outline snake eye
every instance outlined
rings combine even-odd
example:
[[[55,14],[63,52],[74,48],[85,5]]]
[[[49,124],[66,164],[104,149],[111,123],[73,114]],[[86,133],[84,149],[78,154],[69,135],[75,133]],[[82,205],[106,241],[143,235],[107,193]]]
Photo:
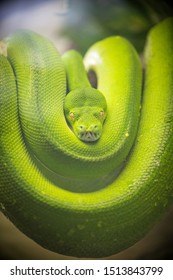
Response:
[[[72,112],[70,112],[69,115],[70,120],[74,121],[75,117],[74,113]]]
[[[104,111],[100,111],[99,116],[101,120],[104,120],[105,116],[105,112]]]

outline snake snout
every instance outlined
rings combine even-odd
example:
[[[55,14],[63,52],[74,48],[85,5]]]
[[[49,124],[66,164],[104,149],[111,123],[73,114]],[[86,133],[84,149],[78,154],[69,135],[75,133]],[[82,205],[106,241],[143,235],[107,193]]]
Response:
[[[83,125],[85,124],[82,124],[78,125],[78,126],[76,130],[77,130],[77,135],[80,140],[87,142],[92,142],[98,140],[100,138],[102,129],[100,125],[96,124],[93,124],[89,126]]]

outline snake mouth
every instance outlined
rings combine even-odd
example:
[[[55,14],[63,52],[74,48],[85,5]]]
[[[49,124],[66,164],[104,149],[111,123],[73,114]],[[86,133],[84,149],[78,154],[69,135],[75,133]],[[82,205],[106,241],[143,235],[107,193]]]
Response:
[[[78,138],[80,140],[86,142],[92,142],[96,141],[101,137],[102,131],[102,127],[100,123],[94,123],[87,125],[82,123],[78,123],[75,127],[74,125],[74,132]]]
[[[85,142],[92,142],[97,141],[100,137],[100,133],[91,131],[87,131],[87,132],[84,133],[84,132],[79,133],[78,136],[79,139]]]

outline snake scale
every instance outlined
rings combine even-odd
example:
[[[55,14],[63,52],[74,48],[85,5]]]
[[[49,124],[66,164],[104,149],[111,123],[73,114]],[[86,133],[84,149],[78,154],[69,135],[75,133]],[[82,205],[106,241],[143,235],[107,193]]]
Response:
[[[61,56],[51,42],[34,32],[20,29],[0,42],[0,209],[21,231],[44,247],[55,252],[71,256],[94,258],[109,256],[129,247],[142,238],[160,219],[173,201],[173,18],[167,18],[150,29],[144,51],[144,72],[137,52],[127,39],[117,36],[113,36],[100,41],[90,47],[83,59],[77,51],[70,51]],[[91,86],[87,73],[94,72],[97,78],[97,87]]]

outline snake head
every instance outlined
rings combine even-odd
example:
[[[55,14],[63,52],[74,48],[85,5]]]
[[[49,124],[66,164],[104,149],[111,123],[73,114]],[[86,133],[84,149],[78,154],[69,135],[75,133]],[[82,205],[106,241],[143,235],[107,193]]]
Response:
[[[79,89],[71,91],[67,96],[65,101],[64,108],[65,115],[67,120],[75,135],[81,140],[85,142],[93,142],[98,140],[101,136],[103,128],[103,124],[105,120],[106,116],[106,108],[107,108],[105,99],[103,95],[98,90],[91,88],[85,89]]]

